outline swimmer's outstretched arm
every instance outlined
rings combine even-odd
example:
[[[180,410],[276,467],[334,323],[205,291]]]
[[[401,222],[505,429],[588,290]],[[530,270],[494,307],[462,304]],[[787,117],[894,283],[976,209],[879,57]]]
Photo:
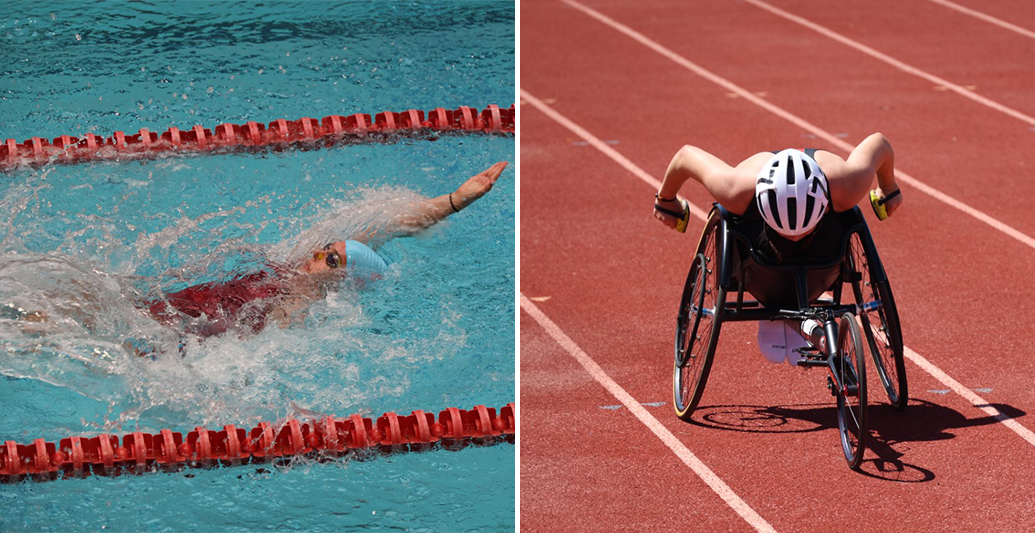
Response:
[[[413,205],[410,209],[394,218],[392,224],[391,233],[395,235],[411,235],[431,226],[451,215],[462,210],[490,191],[508,164],[506,161],[501,161],[484,171],[469,178],[452,193],[423,201]]]

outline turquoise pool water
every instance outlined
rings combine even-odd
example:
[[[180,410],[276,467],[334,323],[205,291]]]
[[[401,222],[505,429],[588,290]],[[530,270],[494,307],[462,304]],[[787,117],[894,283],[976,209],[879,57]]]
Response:
[[[416,237],[392,239],[377,249],[391,264],[386,278],[367,284],[347,282],[310,308],[303,325],[202,339],[162,326],[134,305],[155,295],[253,270],[267,261],[291,261],[314,246],[381,223],[414,201],[451,192],[465,179],[499,160],[514,161],[514,137],[474,136],[317,150],[168,158],[148,161],[55,166],[0,175],[0,303],[47,313],[46,323],[32,324],[0,309],[0,441],[57,440],[68,435],[190,429],[327,414],[368,416],[483,404],[498,408],[514,400],[514,164],[491,192],[462,213]],[[237,122],[441,107],[509,105],[514,101],[514,5],[496,2],[200,3],[47,3],[20,3],[0,8],[0,46],[11,60],[0,64],[0,138],[94,134]],[[501,445],[322,463],[298,461],[289,466],[266,465],[0,485],[0,530],[228,531],[281,529],[332,530],[498,531],[514,529],[515,446]],[[158,351],[155,359],[136,357],[123,345],[127,338]]]

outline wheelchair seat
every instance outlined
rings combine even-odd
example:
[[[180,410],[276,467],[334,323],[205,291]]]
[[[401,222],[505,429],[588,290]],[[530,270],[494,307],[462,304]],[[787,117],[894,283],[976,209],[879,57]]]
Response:
[[[849,211],[827,214],[814,231],[800,241],[790,241],[769,230],[760,216],[749,214],[742,216],[731,213],[716,203],[730,240],[730,278],[725,285],[730,292],[748,291],[761,305],[768,308],[800,310],[816,300],[836,282],[840,273],[840,264],[846,252],[852,234],[866,227],[858,206]],[[797,285],[799,276],[804,279],[806,300],[802,302]]]

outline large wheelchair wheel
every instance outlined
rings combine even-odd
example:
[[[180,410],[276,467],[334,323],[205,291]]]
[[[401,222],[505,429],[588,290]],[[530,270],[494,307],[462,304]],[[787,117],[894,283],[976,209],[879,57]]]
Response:
[[[908,403],[908,389],[904,359],[904,348],[899,319],[890,285],[871,239],[864,241],[858,233],[851,237],[850,255],[854,268],[862,277],[852,282],[853,293],[856,303],[860,305],[859,314],[863,332],[879,378],[891,405],[898,410],[903,410]]]
[[[689,421],[702,396],[707,380],[717,344],[725,302],[725,292],[718,284],[720,261],[717,244],[720,214],[714,210],[704,229],[685,284],[677,319],[673,386],[674,406],[676,414],[682,420]]]
[[[867,432],[867,393],[865,367],[865,351],[856,317],[851,313],[845,313],[840,319],[838,331],[837,353],[832,361],[838,383],[832,383],[837,401],[838,427],[844,456],[850,468],[857,469],[861,463],[865,451]]]

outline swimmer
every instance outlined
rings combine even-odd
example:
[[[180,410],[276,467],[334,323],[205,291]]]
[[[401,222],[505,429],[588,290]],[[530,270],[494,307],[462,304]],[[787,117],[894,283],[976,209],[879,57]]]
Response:
[[[283,328],[302,319],[309,304],[324,297],[339,282],[348,277],[369,280],[378,279],[387,269],[387,264],[368,244],[382,233],[392,237],[413,235],[464,209],[491,190],[508,163],[500,162],[468,179],[453,192],[416,203],[390,221],[387,226],[365,231],[346,240],[330,242],[312,251],[299,265],[271,265],[266,269],[224,282],[212,282],[194,286],[166,295],[163,299],[145,304],[146,311],[161,323],[203,337],[218,335],[232,329],[259,332],[271,321]]]

